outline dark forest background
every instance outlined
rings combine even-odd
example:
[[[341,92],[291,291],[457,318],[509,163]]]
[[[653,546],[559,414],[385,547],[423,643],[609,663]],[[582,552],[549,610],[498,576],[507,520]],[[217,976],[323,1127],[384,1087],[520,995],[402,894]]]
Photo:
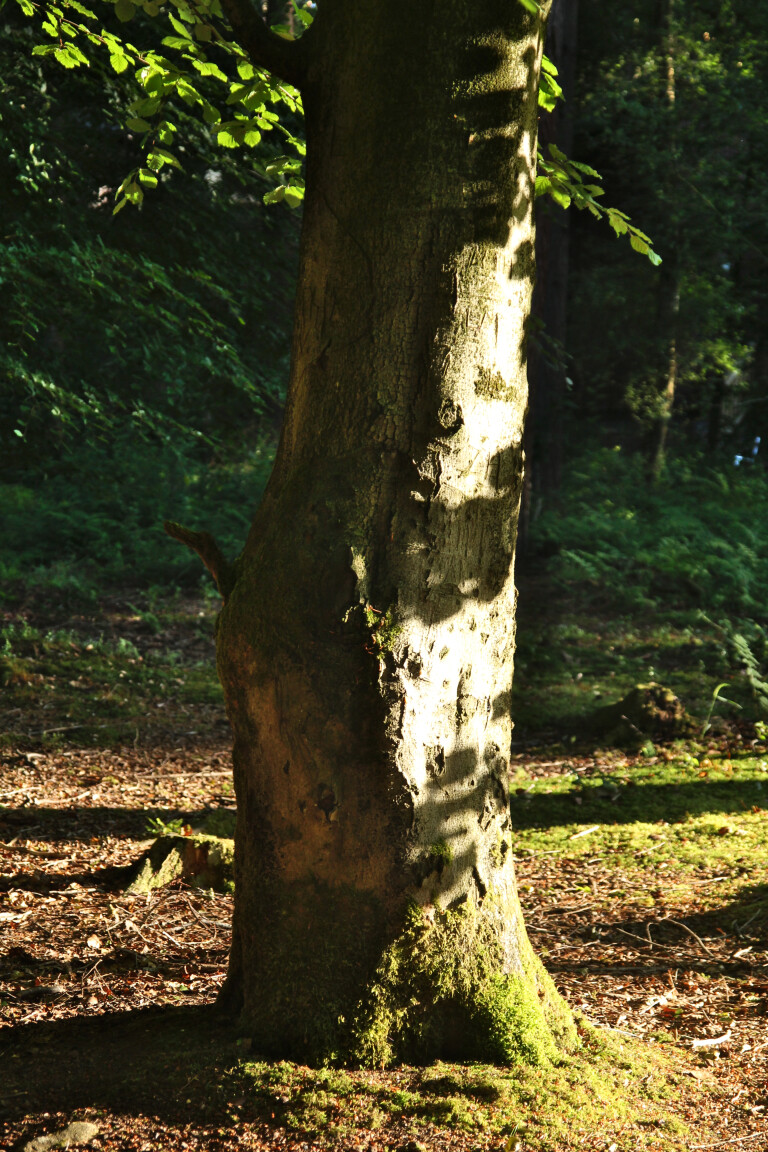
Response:
[[[634,0],[609,8],[602,0],[556,0],[546,50],[558,68],[566,99],[552,113],[541,113],[541,141],[599,169],[609,202],[650,235],[663,263],[657,268],[588,214],[539,200],[538,287],[530,340],[531,403],[519,570],[522,592],[521,669],[551,658],[558,644],[536,613],[543,594],[557,618],[645,619],[717,639],[721,656],[759,710],[767,704],[768,524],[768,196],[768,10],[742,0]],[[214,593],[197,560],[161,531],[166,518],[212,531],[230,554],[237,554],[268,476],[279,429],[287,374],[300,215],[283,204],[267,206],[269,146],[246,152],[218,148],[208,129],[181,109],[183,172],[169,170],[141,207],[113,215],[114,192],[136,159],[139,142],[122,126],[133,80],[103,63],[71,72],[33,55],[30,22],[6,8],[0,47],[0,195],[3,204],[0,339],[0,588],[8,603],[31,594],[93,600],[110,588],[132,586],[160,596],[194,588]]]

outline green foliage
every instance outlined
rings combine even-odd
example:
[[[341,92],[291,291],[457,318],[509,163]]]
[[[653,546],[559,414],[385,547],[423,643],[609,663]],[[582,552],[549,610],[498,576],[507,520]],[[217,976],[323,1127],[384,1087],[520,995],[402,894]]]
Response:
[[[604,195],[604,189],[597,182],[603,179],[596,170],[588,165],[571,160],[554,144],[550,142],[546,158],[539,149],[535,187],[536,196],[549,195],[559,207],[566,209],[572,205],[581,210],[586,210],[597,220],[605,219],[617,237],[627,235],[633,251],[646,256],[654,267],[662,263],[661,258],[653,249],[650,237],[632,224],[627,214],[613,207],[604,207],[597,198]],[[542,89],[544,96],[540,98],[540,104],[548,110],[555,106],[550,86],[553,80],[545,70],[547,85]]]
[[[658,420],[664,406],[663,391],[674,334],[677,418],[700,440],[713,406],[721,405],[721,434],[738,436],[764,419],[768,393],[765,329],[765,265],[768,252],[768,213],[762,189],[768,153],[766,9],[742,0],[679,0],[670,21],[661,18],[662,8],[645,0],[633,0],[612,12],[609,21],[599,0],[588,0],[579,8],[580,46],[574,149],[602,172],[608,195],[648,231],[664,261],[662,274],[654,276],[609,241],[584,213],[573,220],[568,350],[580,413],[614,417],[628,408],[646,430]]]
[[[728,682],[724,682],[717,685],[712,694],[710,705],[706,715],[702,724],[701,732],[702,736],[706,734],[711,725],[711,719],[715,708],[719,702],[732,705],[740,709],[740,706],[733,701],[728,700],[722,693],[723,689],[728,687]]]
[[[280,131],[289,147],[288,155],[273,155],[259,170],[279,183],[263,197],[267,204],[283,202],[294,208],[303,200],[305,187],[301,169],[306,149],[300,130],[302,108],[299,90],[254,65],[233,36],[218,0],[173,0],[168,8],[159,0],[117,0],[114,10],[119,22],[126,24],[142,13],[151,19],[167,16],[173,35],[163,37],[160,44],[175,54],[172,58],[151,48],[138,49],[122,36],[104,29],[95,12],[76,0],[17,0],[23,14],[41,19],[41,28],[54,42],[33,47],[33,55],[52,56],[67,70],[89,64],[89,58],[79,45],[104,50],[117,74],[132,68],[142,95],[129,102],[126,127],[141,135],[145,159],[125,176],[117,191],[116,214],[127,204],[142,205],[146,189],[155,189],[165,169],[183,167],[174,150],[179,129],[177,105],[192,107],[215,134],[217,143],[224,148],[258,147],[264,132]],[[600,205],[596,198],[604,193],[598,185],[585,183],[584,176],[601,179],[591,167],[570,160],[552,144],[546,160],[539,150],[536,195],[547,194],[560,206],[587,209],[598,219],[606,218],[617,236],[628,234],[632,248],[658,265],[662,259],[652,250],[650,238],[631,223],[626,213]],[[549,112],[563,95],[555,65],[544,55],[539,80],[538,103]],[[294,1],[298,36],[313,22],[312,12]],[[523,7],[538,17],[540,10],[537,0],[519,0]],[[290,35],[288,28],[280,28],[280,35]]]
[[[135,218],[112,218],[109,202],[134,145],[120,130],[118,114],[127,97],[130,79],[98,64],[71,73],[30,55],[31,35],[10,9],[0,45],[0,188],[4,197],[3,270],[0,291],[0,431],[3,447],[0,511],[4,525],[0,562],[4,585],[44,583],[88,597],[97,585],[129,581],[146,585],[198,581],[200,564],[164,536],[161,521],[170,516],[216,530],[230,555],[238,552],[269,471],[286,376],[297,232],[292,215],[260,205],[263,180],[236,155],[223,154],[190,117],[184,127],[197,146],[185,177],[170,189],[168,179]]]
[[[293,207],[302,201],[304,186],[300,165],[306,149],[295,118],[302,108],[298,90],[253,66],[242,48],[234,41],[218,0],[175,0],[167,6],[159,0],[116,0],[88,6],[76,0],[17,0],[24,16],[34,19],[49,40],[32,48],[33,56],[51,57],[66,70],[88,66],[98,52],[118,75],[130,72],[135,83],[133,97],[127,107],[126,127],[141,135],[144,159],[125,176],[117,190],[115,213],[127,204],[142,205],[146,189],[155,189],[170,168],[182,169],[177,140],[185,107],[192,109],[223,148],[258,147],[265,132],[278,131],[289,154],[273,147],[257,163],[262,173],[280,181],[273,193]],[[140,47],[114,28],[133,22]],[[311,23],[311,12],[296,6],[299,30]],[[150,23],[159,19],[166,21],[165,36]],[[288,109],[289,117],[281,117],[275,108]]]
[[[119,130],[118,113],[127,96],[128,81],[96,66],[73,76],[29,57],[29,30],[6,24],[0,55],[0,96],[2,100],[0,180],[5,197],[0,322],[3,349],[0,370],[6,381],[0,406],[0,429],[4,436],[43,436],[49,457],[68,436],[134,424],[139,432],[184,440],[210,438],[279,409],[285,383],[297,229],[258,208],[258,175],[217,150],[188,116],[185,126],[197,149],[185,179],[169,190],[167,180],[146,211],[127,225],[110,219],[109,200],[135,144]],[[11,444],[10,466],[24,456],[24,444]]]
[[[538,104],[546,111],[553,111],[559,99],[563,99],[563,90],[557,80],[558,70],[554,64],[547,56],[543,54],[542,58],[538,98]]]
[[[671,462],[665,485],[648,485],[642,461],[616,448],[587,451],[570,464],[564,482],[561,506],[550,508],[533,526],[534,545],[557,555],[548,563],[554,579],[561,588],[579,587],[588,597],[626,609],[651,607],[660,602],[765,620],[768,601],[768,541],[762,528],[768,517],[768,478],[763,471],[713,467],[703,456],[693,455]]]
[[[768,633],[764,627],[752,620],[744,620],[734,621],[726,619],[718,623],[704,619],[716,629],[724,640],[725,653],[731,665],[742,673],[754,702],[763,713],[768,713],[768,675],[764,670],[768,665]],[[719,685],[718,690],[726,685]]]
[[[146,826],[147,834],[152,837],[175,836],[179,836],[184,835],[186,825],[182,819],[174,819],[166,821],[160,816],[148,818]]]
[[[86,444],[66,454],[42,476],[28,475],[26,483],[0,485],[0,514],[5,529],[0,544],[0,571],[7,591],[16,583],[56,587],[88,597],[97,589],[127,582],[140,585],[198,585],[202,567],[194,555],[168,538],[162,529],[163,516],[201,525],[214,532],[225,552],[234,557],[242,546],[254,510],[272,467],[273,442],[263,441],[231,465],[204,463],[185,451],[172,452],[168,446],[135,439],[127,434],[114,437],[109,444]]]
[[[596,199],[604,194],[604,189],[596,182],[601,180],[600,174],[588,165],[570,160],[555,144],[549,144],[546,158],[539,147],[537,154],[537,175],[535,185],[535,196],[547,195],[561,208],[566,209],[570,206],[588,210],[595,219],[606,219],[617,236],[628,235],[633,250],[648,257],[654,267],[661,263],[661,257],[652,249],[650,238],[630,222],[629,216],[617,209],[605,207]],[[563,97],[563,90],[558,81],[558,69],[545,53],[542,57],[537,104],[546,112],[552,112]],[[518,0],[531,15],[539,16],[541,10],[537,0]],[[585,176],[593,182],[587,183]]]

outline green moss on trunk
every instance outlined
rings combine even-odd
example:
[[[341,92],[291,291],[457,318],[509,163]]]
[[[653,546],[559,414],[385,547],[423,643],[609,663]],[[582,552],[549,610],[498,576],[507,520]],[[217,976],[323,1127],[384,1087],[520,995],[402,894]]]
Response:
[[[470,900],[458,910],[429,914],[414,905],[408,910],[404,930],[385,951],[354,1024],[353,1056],[365,1065],[385,1066],[396,1060],[472,1059],[503,1064],[544,1064],[577,1043],[572,1017],[525,938],[522,945],[523,965],[519,970],[507,971],[502,946],[501,920],[513,910],[504,908],[489,894],[480,906]]]

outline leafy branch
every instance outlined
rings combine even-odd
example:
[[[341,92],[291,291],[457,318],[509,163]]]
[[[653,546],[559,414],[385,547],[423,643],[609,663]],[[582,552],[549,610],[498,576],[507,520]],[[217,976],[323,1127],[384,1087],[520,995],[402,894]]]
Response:
[[[96,13],[78,0],[16,0],[25,16],[40,18],[42,29],[54,42],[35,46],[33,55],[52,56],[67,69],[90,64],[81,44],[108,51],[111,67],[120,74],[132,66],[142,94],[129,105],[126,128],[140,135],[145,160],[126,175],[116,193],[115,214],[129,203],[140,207],[147,189],[156,189],[164,169],[183,168],[172,148],[178,128],[173,119],[173,99],[197,108],[223,148],[257,147],[265,133],[277,130],[283,135],[289,151],[270,158],[263,175],[277,183],[264,197],[265,204],[283,201],[295,208],[303,201],[305,187],[302,172],[305,144],[281,119],[277,107],[302,115],[301,97],[298,88],[277,78],[272,72],[253,61],[273,55],[285,75],[297,75],[301,68],[276,46],[298,46],[284,27],[270,32],[257,12],[238,0],[113,0],[115,16],[127,25],[140,11],[152,18],[165,14],[173,33],[162,38],[162,46],[179,55],[177,62],[153,50],[142,52],[126,40],[98,26]],[[547,194],[560,206],[585,209],[598,219],[607,219],[617,236],[628,235],[632,248],[657,265],[662,263],[648,236],[633,224],[625,213],[597,202],[604,190],[593,181],[602,179],[593,168],[570,159],[552,143],[547,158],[539,151],[535,196]],[[563,95],[555,65],[543,56],[538,99],[541,108],[551,112]],[[302,32],[312,24],[312,13],[292,0]],[[536,0],[518,0],[528,12],[539,15],[541,10]],[[209,54],[218,51],[222,64],[231,63],[229,74]],[[219,84],[217,100],[209,99],[208,91]],[[240,42],[228,38],[233,28]]]
[[[597,220],[605,219],[617,236],[627,235],[633,250],[647,257],[655,267],[662,263],[661,257],[653,250],[651,238],[633,224],[627,214],[616,208],[603,206],[597,199],[604,195],[604,189],[595,182],[602,179],[599,173],[588,165],[571,160],[555,144],[549,144],[547,159],[539,149],[535,194],[537,198],[542,195],[548,195],[561,207],[566,209],[571,205],[581,210],[587,209]]]
[[[632,223],[628,215],[615,208],[607,207],[597,201],[604,193],[604,189],[595,182],[602,179],[599,173],[588,165],[571,160],[555,144],[549,144],[547,158],[537,149],[537,175],[535,183],[535,197],[549,195],[556,204],[564,209],[572,205],[581,210],[587,209],[596,219],[606,219],[617,236],[628,235],[632,249],[646,257],[657,267],[663,260],[653,249],[651,239]],[[558,101],[564,99],[563,90],[557,80],[558,70],[545,53],[542,58],[538,97],[538,105],[547,112],[552,112]],[[541,16],[543,11],[537,0],[518,0],[522,7],[532,15]]]
[[[88,50],[106,50],[113,70],[120,74],[132,67],[141,94],[129,104],[126,128],[140,135],[144,161],[128,174],[116,192],[116,213],[128,203],[141,205],[146,189],[156,188],[164,170],[183,167],[172,147],[178,128],[173,115],[173,100],[197,109],[223,148],[257,147],[266,133],[276,130],[283,135],[286,152],[270,157],[263,174],[279,183],[265,195],[265,202],[284,201],[294,208],[304,196],[302,165],[305,149],[304,141],[282,120],[276,107],[301,116],[300,91],[263,67],[256,66],[240,44],[232,40],[220,0],[117,0],[108,0],[119,22],[127,24],[140,12],[152,18],[165,15],[171,30],[160,42],[174,57],[153,50],[143,51],[124,38],[103,28],[94,10],[76,0],[17,0],[24,15],[39,19],[41,28],[52,42],[35,46],[33,55],[50,56],[67,69],[89,65]],[[312,23],[311,14],[295,5],[301,29]],[[264,25],[264,34],[278,45],[289,43]],[[229,10],[231,0],[223,0]]]

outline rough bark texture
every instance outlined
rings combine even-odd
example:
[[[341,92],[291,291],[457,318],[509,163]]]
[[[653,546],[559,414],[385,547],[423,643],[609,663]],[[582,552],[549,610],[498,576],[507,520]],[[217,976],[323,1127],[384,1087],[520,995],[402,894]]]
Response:
[[[570,1021],[526,939],[515,888],[507,785],[514,620],[513,556],[521,480],[521,433],[526,400],[525,335],[533,278],[532,180],[535,160],[536,87],[542,28],[519,4],[504,0],[448,0],[418,13],[404,0],[326,0],[308,38],[310,65],[304,86],[309,166],[289,398],[278,458],[219,622],[219,664],[233,730],[238,811],[234,940],[225,997],[261,1050],[313,1059],[335,1057],[381,1063],[404,1055],[544,1059],[570,1031]]]

